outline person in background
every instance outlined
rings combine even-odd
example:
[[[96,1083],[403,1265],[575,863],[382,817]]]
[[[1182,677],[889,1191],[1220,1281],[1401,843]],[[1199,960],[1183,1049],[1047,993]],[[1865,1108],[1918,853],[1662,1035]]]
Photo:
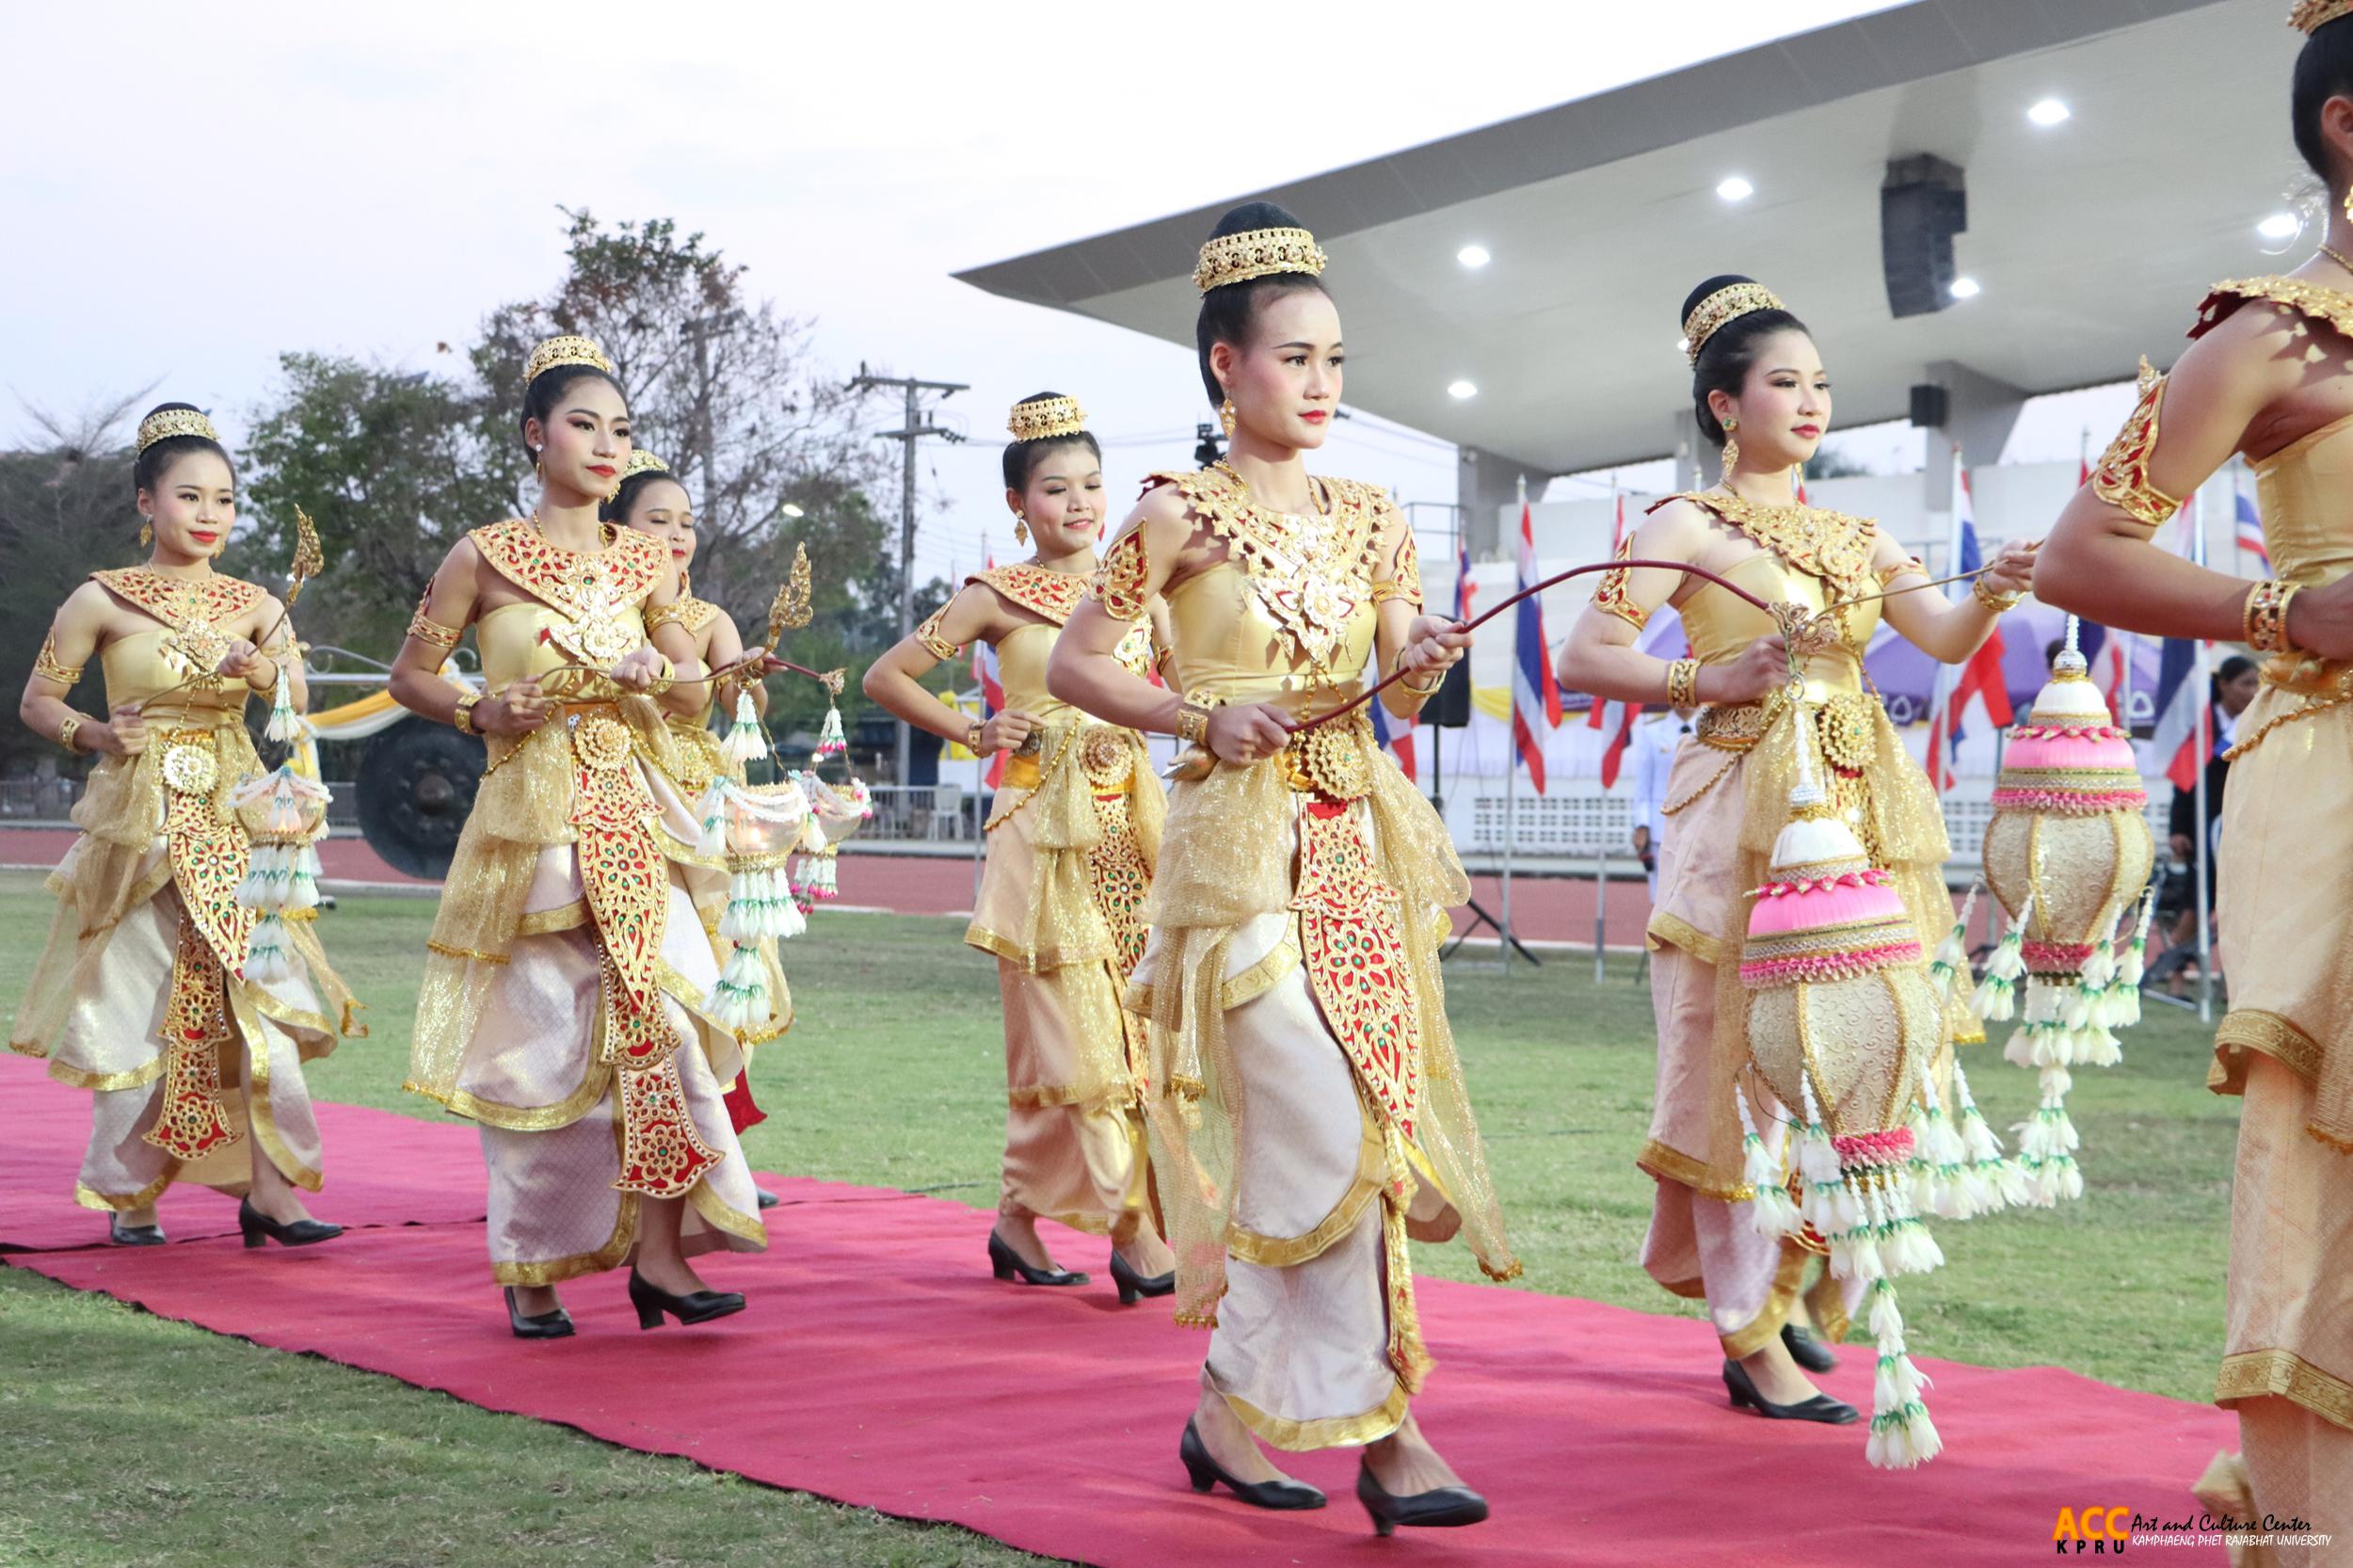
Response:
[[[2224,661],[2214,678],[2212,699],[2212,744],[2205,760],[2206,807],[2201,822],[2196,789],[2176,787],[2169,809],[2169,844],[2173,859],[2196,876],[2211,878],[2209,867],[2229,770],[2226,755],[2236,742],[2236,722],[2262,688],[2259,669],[2253,659],[2235,654]],[[2167,939],[2174,947],[2195,940],[2200,904],[2194,894],[2184,905]],[[2174,995],[2186,995],[2187,974],[2177,969],[2169,981]],[[2203,907],[2213,909],[2211,882]]]
[[[1657,892],[1657,861],[1667,824],[1664,808],[1670,797],[1666,786],[1679,747],[1691,734],[1696,709],[1679,706],[1670,713],[1655,715],[1636,727],[1633,814],[1633,848],[1645,872],[1652,902],[1656,904]]]

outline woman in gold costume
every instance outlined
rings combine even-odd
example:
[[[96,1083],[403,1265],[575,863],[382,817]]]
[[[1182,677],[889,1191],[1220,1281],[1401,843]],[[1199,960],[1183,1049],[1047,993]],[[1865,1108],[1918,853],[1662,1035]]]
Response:
[[[1001,471],[1018,537],[1036,539],[1029,561],[982,572],[867,671],[862,689],[888,712],[984,755],[1012,752],[987,824],[988,853],[968,943],[997,957],[1005,1027],[1008,1105],[1000,1200],[987,1252],[997,1277],[1045,1286],[1084,1285],[1090,1276],[1059,1268],[1034,1226],[1041,1216],[1112,1239],[1111,1269],[1123,1304],[1175,1290],[1174,1258],[1159,1233],[1141,1107],[1148,1086],[1143,1020],[1124,1011],[1121,995],[1145,944],[1139,912],[1159,850],[1164,796],[1135,731],[1096,723],[1051,696],[1045,685],[1048,656],[1093,576],[1106,510],[1099,448],[1074,399],[1046,392],[1014,406]],[[983,723],[968,723],[917,684],[920,678],[978,639],[998,652],[1007,708]],[[1117,654],[1131,671],[1151,669],[1155,641],[1152,618],[1140,613],[1123,632]]]
[[[2210,1507],[2258,1522],[2265,1515],[2334,1536],[2334,1551],[2276,1545],[2279,1563],[2353,1561],[2353,525],[2345,511],[2353,459],[2353,0],[2305,0],[2293,19],[2309,36],[2295,65],[2291,120],[2297,147],[2331,199],[2321,251],[2290,274],[2223,281],[2211,291],[2169,375],[2145,374],[2139,405],[2054,530],[2038,580],[2046,600],[2117,627],[2172,637],[2245,641],[2262,660],[2263,691],[2239,719],[2217,862],[2221,957],[2231,994],[2206,1081],[2215,1092],[2243,1096],[2233,1184],[2226,1338],[2216,1400],[2238,1412],[2244,1456],[2219,1456],[2199,1489]],[[2251,585],[2149,545],[2178,505],[2236,452],[2255,469],[2266,548],[2280,578]]]
[[[1177,734],[1186,744],[1145,919],[1152,934],[1128,1000],[1151,1020],[1150,1099],[1158,1189],[1177,1254],[1178,1321],[1214,1330],[1180,1454],[1197,1491],[1221,1483],[1262,1508],[1321,1507],[1322,1494],[1278,1472],[1252,1435],[1287,1450],[1365,1445],[1356,1490],[1378,1528],[1473,1524],[1488,1512],[1431,1448],[1407,1408],[1431,1366],[1415,1308],[1407,1236],[1441,1241],[1461,1229],[1495,1278],[1516,1274],[1448,1024],[1436,949],[1468,888],[1442,822],[1377,747],[1364,709],[1294,738],[1291,728],[1364,692],[1369,661],[1409,675],[1381,697],[1396,714],[1414,712],[1469,643],[1450,623],[1422,614],[1412,529],[1380,488],[1307,474],[1302,455],[1321,445],[1341,390],[1340,328],[1314,239],[1279,207],[1253,202],[1227,214],[1200,253],[1199,362],[1205,390],[1230,431],[1231,457],[1198,472],[1156,474],[1056,648],[1048,689],[1114,725]],[[1154,597],[1164,598],[1172,623],[1175,691],[1157,688],[1120,664],[1116,649]]]
[[[75,1192],[79,1203],[109,1212],[110,1240],[124,1246],[162,1243],[153,1206],[167,1186],[183,1179],[240,1195],[239,1223],[248,1246],[318,1243],[342,1230],[309,1217],[301,1193],[321,1190],[322,1146],[301,1064],[331,1051],[339,1034],[357,1034],[352,996],[327,963],[311,922],[289,922],[295,974],[264,984],[245,975],[256,919],[235,897],[252,864],[252,840],[231,793],[263,770],[242,719],[249,696],[285,680],[297,709],[307,694],[283,605],[264,589],[212,569],[234,522],[234,482],[229,456],[203,413],[177,402],[154,408],[139,425],[134,482],[153,550],[145,565],[96,572],[61,605],[21,698],[23,721],[72,751],[102,755],[72,816],[84,833],[48,881],[60,904],[10,1038],[12,1049],[50,1059],[52,1077],[93,1091],[93,1130]],[[104,720],[75,713],[65,701],[92,655],[103,663],[109,713]]]
[[[719,1088],[740,1070],[737,1039],[702,1011],[718,969],[698,909],[724,899],[724,873],[696,860],[692,809],[676,785],[677,745],[652,695],[682,711],[702,706],[701,667],[675,614],[680,581],[666,551],[648,536],[599,521],[631,450],[628,408],[605,356],[587,339],[561,336],[536,345],[526,364],[522,433],[543,484],[534,516],[475,529],[452,549],[424,595],[392,670],[392,692],[410,711],[488,737],[490,759],[445,885],[422,985],[408,1086],[479,1122],[488,1175],[488,1250],[518,1337],[556,1337],[573,1332],[553,1288],[564,1280],[630,1263],[629,1294],[642,1326],[703,1321],[743,1309],[743,1296],[707,1288],[687,1259],[711,1248],[764,1249],[756,1195]],[[487,687],[471,694],[437,673],[467,625],[473,625]]]
[[[634,446],[622,467],[619,488],[601,508],[602,519],[650,536],[665,546],[678,575],[679,597],[674,602],[674,617],[693,646],[694,656],[707,671],[730,668],[744,660],[739,629],[724,608],[692,594],[691,568],[697,552],[698,530],[689,495],[660,456]],[[734,714],[739,696],[749,696],[756,715],[765,715],[769,696],[760,676],[776,665],[771,659],[760,666],[699,684],[707,699],[693,712],[667,711],[664,716],[677,747],[674,781],[690,802],[699,801],[714,779],[724,775],[744,782],[745,763],[729,760],[712,726],[713,713]],[[743,1048],[744,1067],[726,1096],[731,1122],[739,1135],[766,1118],[750,1095],[748,1069],[757,1047],[782,1036],[792,1027],[792,1008],[775,937],[761,937],[757,944],[767,980],[768,1016],[763,1021],[734,1031]],[[762,1209],[777,1206],[776,1195],[760,1189],[758,1201]],[[716,910],[702,911],[716,945]],[[724,966],[728,952],[720,948],[717,955]]]
[[[1891,871],[1930,951],[1954,920],[1942,869],[1949,851],[1939,803],[1863,677],[1862,656],[1881,618],[1937,660],[1962,663],[2031,584],[2033,547],[2007,546],[1958,604],[1929,586],[1925,568],[1868,520],[1797,504],[1797,474],[1830,425],[1831,386],[1808,330],[1769,292],[1747,278],[1719,276],[1694,289],[1681,312],[1700,431],[1723,448],[1721,483],[1657,503],[1621,557],[1684,562],[1737,582],[1765,600],[1819,612],[1835,604],[1836,637],[1801,650],[1805,728],[1791,721],[1791,657],[1776,619],[1720,586],[1665,568],[1611,571],[1562,645],[1559,679],[1604,698],[1705,711],[1671,766],[1657,901],[1648,929],[1659,1056],[1650,1137],[1637,1163],[1658,1183],[1642,1264],[1671,1292],[1704,1299],[1724,1352],[1722,1374],[1732,1403],[1769,1416],[1842,1424],[1857,1419],[1855,1407],[1820,1393],[1804,1374],[1833,1366],[1831,1352],[1795,1318],[1801,1311],[1833,1342],[1845,1336],[1851,1302],[1827,1273],[1804,1290],[1809,1251],[1796,1239],[1765,1238],[1733,1206],[1747,1197],[1735,1090],[1748,1058],[1747,1002],[1738,973],[1749,906],[1783,825],[1801,747],[1813,748],[1876,866]],[[1669,663],[1634,647],[1650,615],[1670,602],[1680,614],[1694,656]],[[1983,1038],[1961,985],[1949,1000],[1937,1056],[1940,1080],[1949,1082],[1951,1043]],[[1746,1084],[1760,1127],[1782,1112],[1758,1082]]]

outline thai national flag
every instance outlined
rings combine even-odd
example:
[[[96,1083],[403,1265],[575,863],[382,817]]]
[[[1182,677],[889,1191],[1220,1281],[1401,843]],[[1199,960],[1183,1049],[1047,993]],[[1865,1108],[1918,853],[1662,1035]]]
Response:
[[[2266,576],[2271,574],[2272,567],[2261,520],[2253,503],[2248,495],[2234,488],[2234,543],[2239,551],[2254,557]]]
[[[1005,708],[1004,696],[995,649],[985,639],[976,639],[972,646],[972,675],[981,692],[983,722]],[[993,758],[985,776],[986,787],[993,789],[999,786],[1008,754],[1000,750]],[[993,570],[993,557],[987,558],[985,569]]]
[[[1963,719],[1973,701],[1982,705],[1987,722],[1998,728],[2009,725],[2014,717],[2002,670],[2004,644],[1998,623],[1983,646],[1964,664],[1946,696],[1945,706],[1931,730],[1928,772],[1940,794],[1955,781],[1954,766],[1958,744],[1964,735]],[[1974,526],[1973,502],[1966,472],[1957,467],[1956,501],[1961,543],[1958,571],[1964,574],[1983,568],[1981,547]]]
[[[1454,619],[1459,623],[1467,623],[1472,616],[1472,605],[1477,590],[1472,575],[1472,565],[1466,541],[1458,544],[1457,571],[1452,612]]]
[[[1599,776],[1605,789],[1614,786],[1643,705],[1625,702],[1594,703],[1596,712],[1606,707],[1610,711],[1612,733],[1599,764]],[[1671,661],[1690,656],[1689,643],[1677,613],[1670,606],[1662,606],[1651,617],[1636,643],[1638,650],[1659,659]]]
[[[2209,712],[2205,683],[2197,679],[2197,649],[2193,640],[2168,638],[2163,643],[2157,696],[2157,712],[2153,746],[2155,757],[2163,760],[2168,776],[2182,790],[2194,790],[2201,758],[2211,749],[2208,735]]]
[[[1540,796],[1545,790],[1543,733],[1535,728],[1540,717],[1546,730],[1558,727],[1563,714],[1544,629],[1541,596],[1530,592],[1516,607],[1512,707],[1514,746]],[[1532,536],[1532,512],[1524,498],[1518,545],[1516,591],[1526,592],[1539,582]]]
[[[1369,704],[1377,744],[1393,755],[1401,770],[1410,781],[1417,778],[1413,719],[1399,719],[1389,714],[1376,696]]]
[[[2121,727],[2128,723],[2130,647],[2133,633],[2116,632],[2097,623],[2078,620],[2078,648],[2089,663],[2090,679],[2105,699],[2114,722]]]

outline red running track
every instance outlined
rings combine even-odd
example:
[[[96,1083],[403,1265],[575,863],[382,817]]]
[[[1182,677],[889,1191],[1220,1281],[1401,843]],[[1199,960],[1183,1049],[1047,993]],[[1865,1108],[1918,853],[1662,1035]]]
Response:
[[[1523,1290],[1423,1280],[1420,1310],[1439,1366],[1416,1413],[1496,1512],[1487,1525],[1378,1545],[1351,1493],[1355,1457],[1343,1449],[1299,1457],[1294,1468],[1334,1499],[1314,1514],[1268,1514],[1189,1492],[1175,1454],[1205,1338],[1173,1325],[1165,1300],[1121,1310],[1107,1280],[1067,1291],[997,1285],[984,1271],[987,1213],[902,1192],[785,1178],[768,1254],[709,1259],[708,1277],[751,1295],[750,1311],[697,1329],[637,1333],[616,1272],[567,1287],[576,1338],[527,1345],[508,1336],[471,1212],[481,1183],[475,1142],[464,1128],[345,1109],[330,1123],[323,1216],[387,1224],[376,1192],[405,1185],[416,1224],[361,1230],[312,1250],[244,1252],[233,1238],[6,1255],[5,1262],[213,1330],[384,1373],[482,1406],[569,1425],[595,1436],[908,1518],[956,1522],[1030,1551],[1117,1568],[1273,1563],[1353,1568],[1392,1549],[1422,1562],[1545,1568],[1694,1563],[1831,1568],[1956,1568],[2047,1557],[2057,1510],[2097,1504],[2194,1517],[2188,1484],[2235,1429],[2218,1410],[2107,1386],[2054,1368],[2000,1371],[1925,1359],[1945,1455],[1911,1473],[1869,1470],[1861,1430],[1768,1422],[1726,1408],[1707,1325]],[[14,1146],[0,1173],[0,1240],[97,1222],[70,1204],[85,1098],[22,1063],[0,1064]],[[1826,1386],[1867,1404],[1869,1353],[1851,1346]],[[2166,1553],[2168,1563],[2222,1564],[2219,1547]],[[1057,1243],[1065,1258],[1100,1247],[1075,1235]]]

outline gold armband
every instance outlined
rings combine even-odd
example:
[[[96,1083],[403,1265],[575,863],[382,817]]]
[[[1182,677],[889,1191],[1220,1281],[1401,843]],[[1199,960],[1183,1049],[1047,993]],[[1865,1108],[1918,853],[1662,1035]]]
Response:
[[[1602,575],[1592,602],[1595,608],[1623,620],[1639,632],[1646,628],[1649,614],[1634,603],[1629,597],[1630,568],[1621,566]],[[1620,543],[1615,558],[1622,562],[1631,558],[1632,539],[1629,536]]]
[[[1109,549],[1090,585],[1089,592],[1114,619],[1130,624],[1144,615],[1147,598],[1145,587],[1150,576],[1141,524],[1122,535]]]
[[[479,734],[472,724],[472,713],[475,707],[483,698],[484,694],[477,690],[467,693],[458,699],[452,719],[455,728],[461,733],[471,735]]]
[[[84,722],[84,717],[78,713],[69,712],[62,723],[56,737],[57,743],[69,753],[76,753],[79,749],[75,739],[77,731]]]
[[[2243,624],[2247,644],[2260,652],[2276,654],[2295,651],[2286,635],[2288,606],[2302,585],[2276,578],[2258,583],[2247,597],[2243,610]]]
[[[920,645],[936,660],[946,662],[958,657],[963,650],[961,647],[946,640],[940,633],[940,628],[950,605],[943,604],[916,627],[913,635]]]
[[[2015,606],[2024,596],[2018,593],[2001,593],[1988,587],[1983,577],[1973,579],[1972,595],[1981,604],[1996,616],[2005,614]]]
[[[2139,401],[2092,472],[2091,486],[2097,498],[2122,511],[2136,522],[2153,530],[2176,513],[2182,503],[2155,488],[2149,479],[2149,464],[2159,438],[2159,416],[2167,378],[2154,372],[2144,356],[2140,362]]]
[[[452,629],[434,621],[427,613],[430,592],[429,587],[420,600],[407,631],[407,635],[446,652],[456,648],[462,634],[462,629]]]
[[[661,605],[648,605],[643,612],[642,622],[648,638],[662,625],[684,621],[685,610],[683,599]]]
[[[1699,704],[1697,685],[1702,665],[1697,659],[1684,658],[1673,661],[1669,666],[1667,677],[1667,695],[1670,707],[1679,709],[1697,708]]]
[[[1878,583],[1882,590],[1888,589],[1897,579],[1906,574],[1916,573],[1925,577],[1929,574],[1925,563],[1918,556],[1910,556],[1897,563],[1880,569],[1876,575]]]
[[[1377,581],[1373,584],[1372,600],[1376,605],[1392,600],[1407,601],[1417,611],[1423,607],[1423,591],[1418,564],[1417,547],[1410,532],[1401,545],[1397,562],[1398,571],[1393,579]]]
[[[66,666],[55,656],[55,633],[53,630],[45,639],[36,656],[33,672],[39,677],[70,688],[81,680],[85,666]]]

